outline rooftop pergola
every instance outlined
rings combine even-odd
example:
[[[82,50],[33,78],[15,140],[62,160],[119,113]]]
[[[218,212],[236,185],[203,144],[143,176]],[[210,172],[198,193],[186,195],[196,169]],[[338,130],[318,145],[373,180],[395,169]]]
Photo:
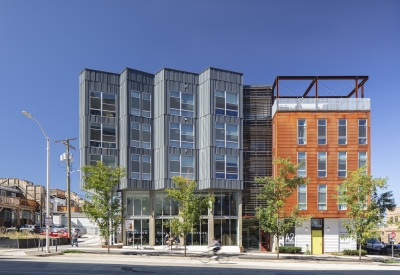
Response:
[[[364,85],[369,78],[368,76],[277,76],[272,87],[273,92],[275,98],[349,98],[355,95],[355,98],[364,98]],[[320,96],[318,92],[318,85],[320,80],[330,80],[328,81],[337,80],[337,81],[344,80],[353,80],[355,84],[353,89],[346,95],[338,95]],[[310,83],[302,95],[298,96],[297,95],[289,96],[284,96],[280,95],[279,90],[279,85],[281,80],[290,81],[296,81],[300,80],[305,81],[309,80]],[[313,95],[308,95],[314,86],[315,94]]]

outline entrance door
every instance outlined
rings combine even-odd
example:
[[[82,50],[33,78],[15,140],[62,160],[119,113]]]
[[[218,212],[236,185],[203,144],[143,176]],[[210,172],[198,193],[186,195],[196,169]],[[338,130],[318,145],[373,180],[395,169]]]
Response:
[[[312,254],[322,254],[323,250],[322,249],[322,230],[312,230]]]
[[[261,230],[260,231],[260,251],[271,251],[270,248],[270,234]]]

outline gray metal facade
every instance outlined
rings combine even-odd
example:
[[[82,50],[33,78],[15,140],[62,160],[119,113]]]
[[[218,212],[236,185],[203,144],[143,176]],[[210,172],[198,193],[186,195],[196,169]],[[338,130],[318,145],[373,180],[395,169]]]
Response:
[[[80,120],[80,165],[90,165],[94,157],[103,158],[115,157],[115,164],[127,168],[127,177],[118,189],[155,190],[163,189],[173,185],[170,178],[171,166],[171,156],[180,157],[182,166],[182,157],[193,156],[194,164],[194,178],[197,182],[200,189],[218,189],[243,190],[243,78],[242,74],[221,69],[209,68],[199,74],[165,68],[154,74],[126,68],[120,74],[84,69],[79,76],[80,94],[79,116]],[[171,145],[171,125],[193,125],[194,133],[193,149]],[[221,147],[216,144],[216,123],[223,124],[236,125],[238,139],[236,148]],[[180,116],[171,111],[171,93],[181,93],[180,101],[182,105],[184,95],[193,94],[193,116],[186,116],[182,108]],[[216,178],[216,156],[225,156],[225,164],[228,170],[228,157],[238,157],[237,175],[229,179],[226,171],[226,178]],[[225,95],[225,103],[227,107],[227,96],[237,97],[237,116],[216,114],[216,91]],[[101,107],[111,93],[115,95],[115,115],[104,116],[103,107],[93,113],[91,93],[101,92]],[[140,125],[140,146],[132,145],[133,136],[137,133],[132,130],[133,125]],[[150,178],[145,179],[143,155],[147,160],[150,156]],[[143,133],[144,127],[150,125],[150,145],[143,146],[145,137],[149,133]],[[108,129],[115,129],[115,144],[109,145],[108,141],[113,140]],[[97,141],[93,142],[95,133],[99,133],[104,137]],[[150,107],[144,102],[144,94],[150,97]],[[132,162],[133,155],[139,159],[138,166]],[[139,94],[138,100],[133,98],[133,93]],[[150,108],[150,114],[144,109]],[[99,129],[92,130],[92,127],[99,127]],[[181,166],[181,174],[185,175]]]

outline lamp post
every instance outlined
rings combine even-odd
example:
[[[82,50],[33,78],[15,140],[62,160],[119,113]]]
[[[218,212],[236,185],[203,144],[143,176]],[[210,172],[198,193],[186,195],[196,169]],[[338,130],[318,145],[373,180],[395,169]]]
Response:
[[[33,115],[25,111],[22,111],[22,114],[30,118],[34,119],[39,126],[46,139],[47,143],[47,166],[46,187],[46,217],[47,218],[50,217],[50,139],[46,134],[37,119],[32,116]],[[46,219],[46,253],[50,253],[49,244],[49,238],[50,228],[48,223]]]

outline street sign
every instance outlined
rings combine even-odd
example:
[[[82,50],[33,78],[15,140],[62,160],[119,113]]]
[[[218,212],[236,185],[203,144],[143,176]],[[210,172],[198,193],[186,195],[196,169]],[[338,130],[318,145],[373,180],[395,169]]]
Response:
[[[45,222],[46,226],[49,225],[49,226],[53,225],[53,218],[51,217],[45,217]]]
[[[395,239],[396,237],[396,232],[391,232],[390,237],[391,238]]]

